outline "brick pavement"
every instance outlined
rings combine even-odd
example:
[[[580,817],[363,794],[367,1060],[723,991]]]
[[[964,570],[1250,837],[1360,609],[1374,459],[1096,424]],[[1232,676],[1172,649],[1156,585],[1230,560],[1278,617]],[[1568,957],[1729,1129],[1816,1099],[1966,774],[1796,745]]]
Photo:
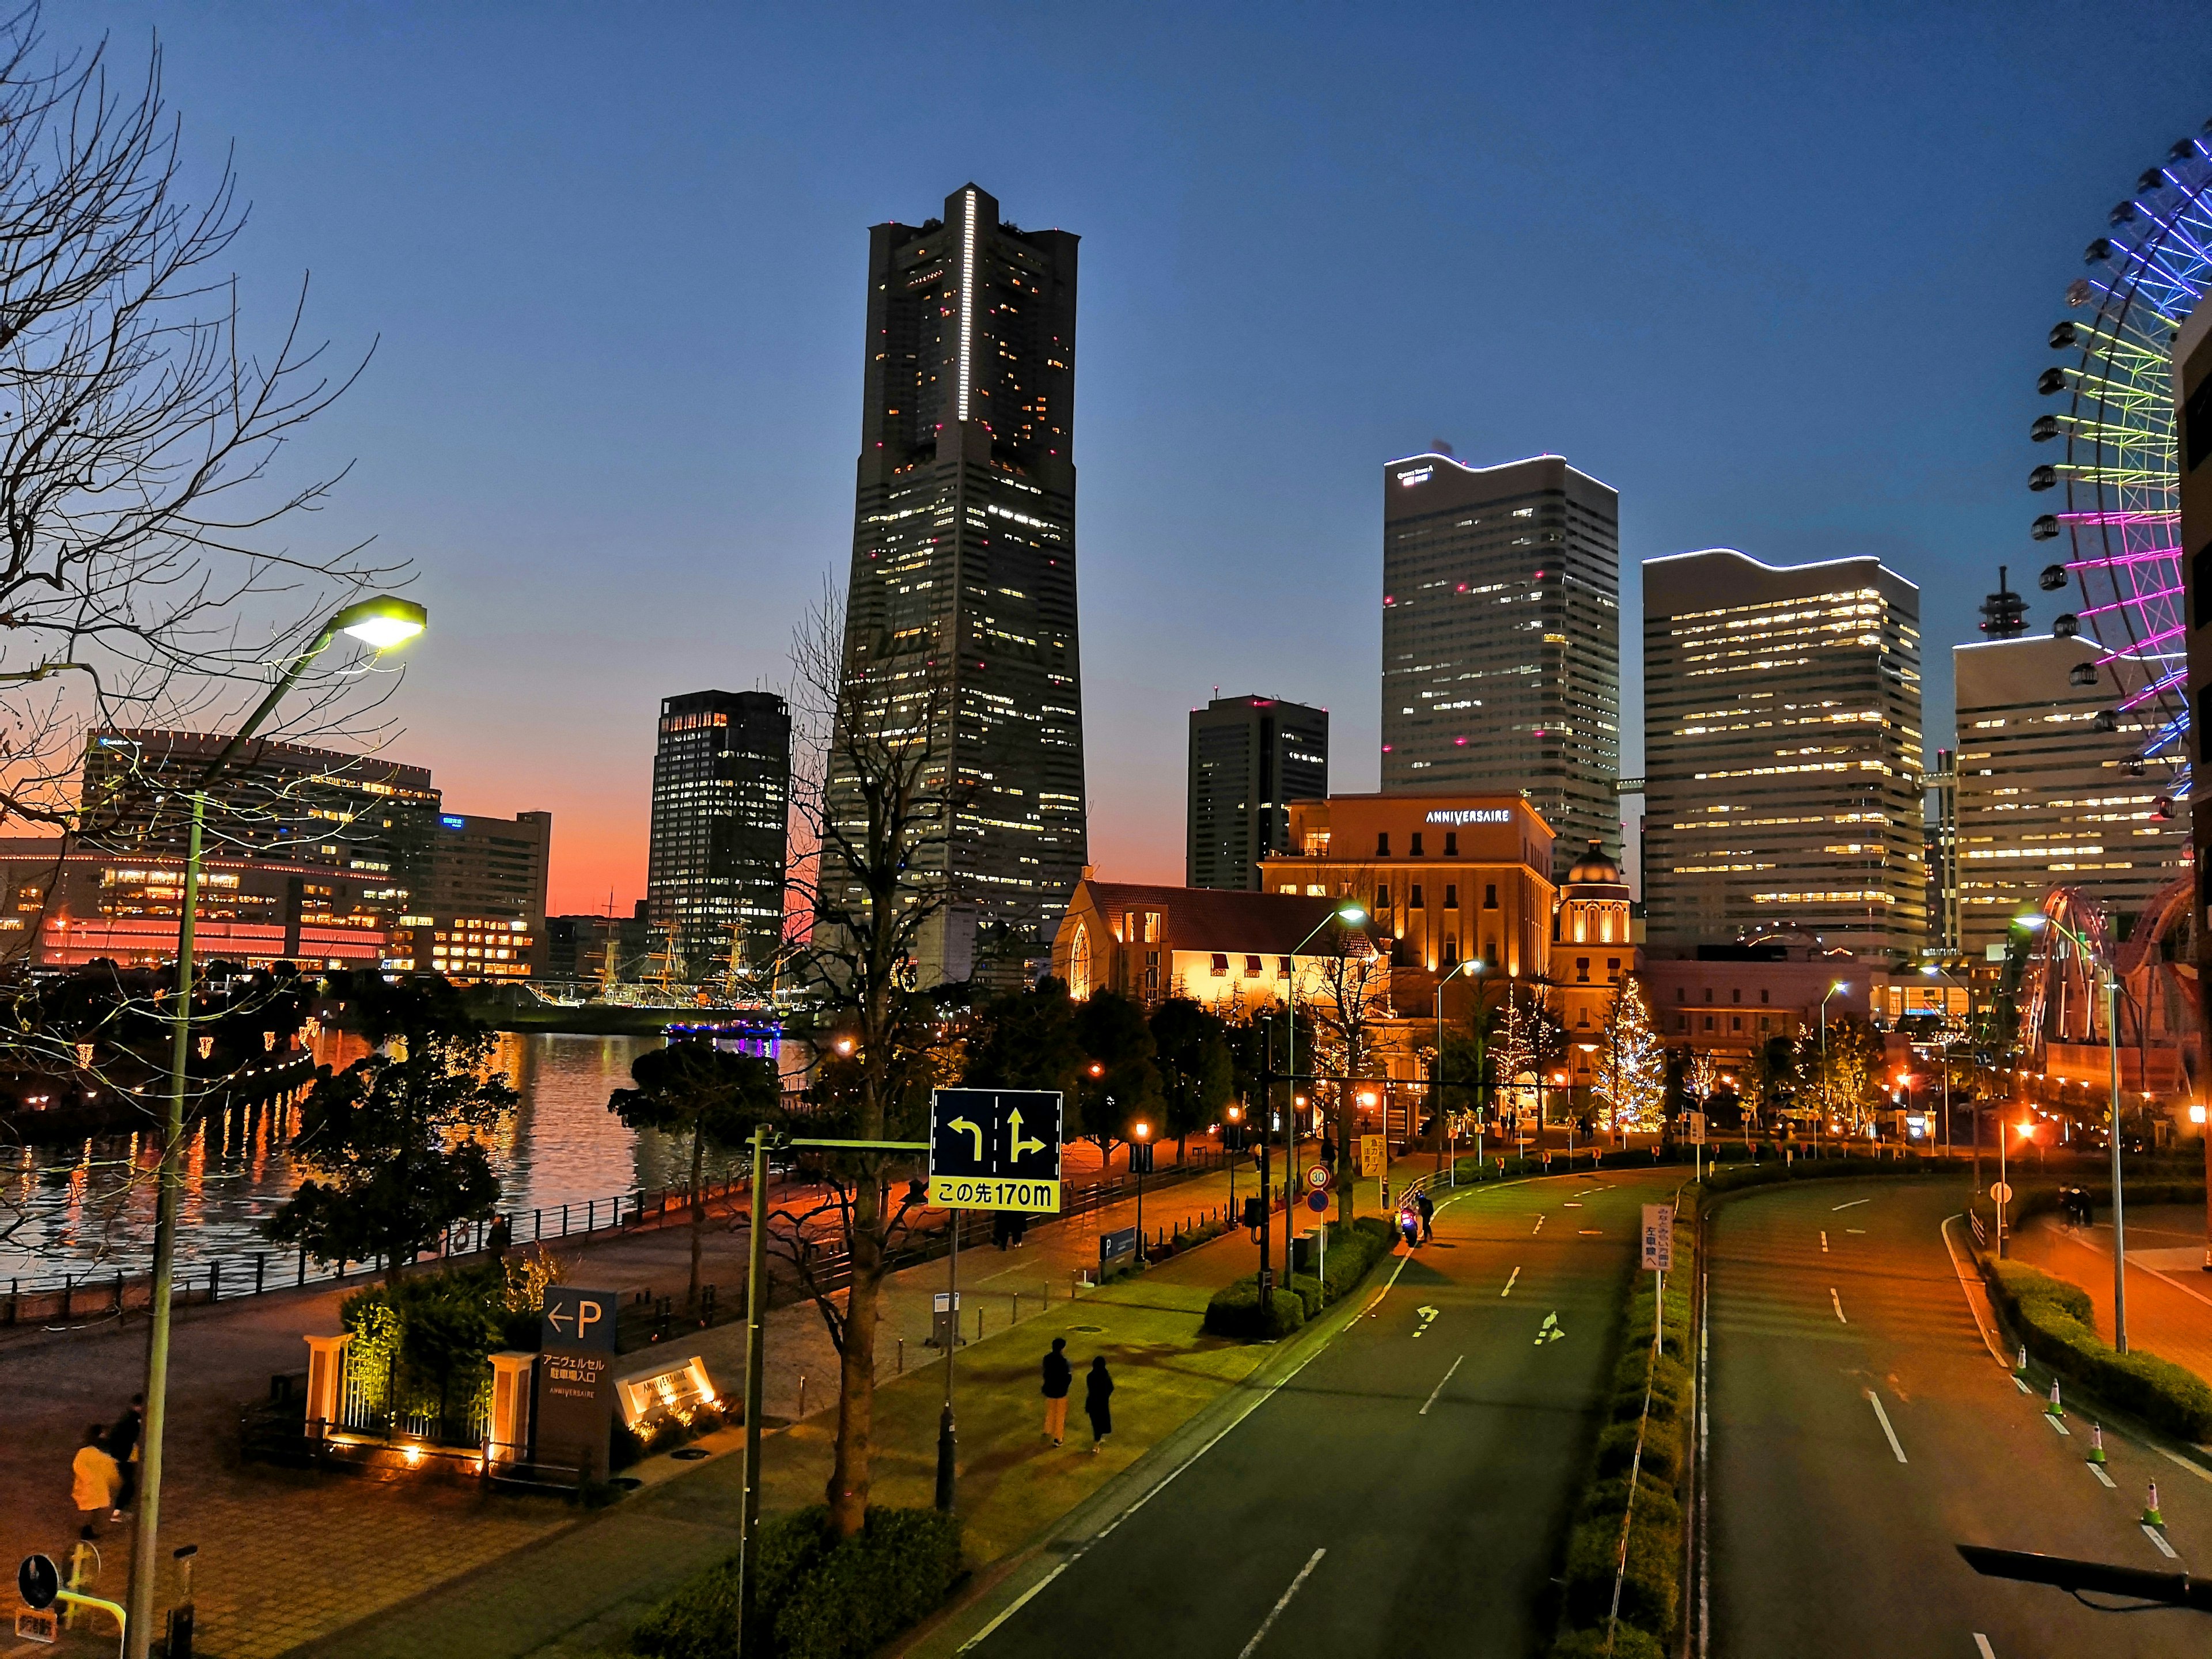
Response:
[[[2129,1248],[2128,1317],[2130,1346],[2154,1352],[2212,1382],[2212,1274],[2203,1271],[2206,1219],[2201,1206],[2131,1206],[2126,1220]],[[2012,1236],[2011,1255],[2084,1287],[2094,1304],[2098,1334],[2109,1342],[2113,1334],[2113,1284],[2110,1214],[2100,1210],[2097,1222],[2087,1231],[2068,1224],[2054,1214],[2039,1217]]]

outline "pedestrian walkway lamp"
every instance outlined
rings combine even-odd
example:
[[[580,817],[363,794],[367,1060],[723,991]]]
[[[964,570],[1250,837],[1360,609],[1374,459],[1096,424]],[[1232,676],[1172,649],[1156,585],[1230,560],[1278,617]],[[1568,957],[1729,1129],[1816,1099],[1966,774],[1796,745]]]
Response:
[[[1357,904],[1343,905],[1319,921],[1291,953],[1288,991],[1289,1027],[1286,1069],[1290,1077],[1291,1097],[1290,1128],[1286,1139],[1286,1194],[1297,1185],[1297,1101],[1295,1051],[1296,1002],[1297,992],[1297,957],[1332,921],[1357,927],[1367,920],[1367,911]],[[1264,1189],[1261,1195],[1263,1206],[1270,1202],[1269,1196]],[[1340,1156],[1349,1158],[1349,1147],[1340,1149]],[[1272,1117],[1272,1100],[1265,1107]]]
[[[1823,1120],[1832,1117],[1834,1108],[1833,1091],[1827,1063],[1827,1023],[1826,1019],[1826,1005],[1832,997],[1848,989],[1848,982],[1839,981],[1833,983],[1820,1001],[1820,1017],[1821,1066],[1824,1106]]]
[[[1444,988],[1450,980],[1462,971],[1480,975],[1485,964],[1480,957],[1463,959],[1437,981],[1434,997],[1437,1039],[1436,1060],[1432,1078],[1435,1091],[1434,1107],[1439,1127],[1439,1149],[1444,1145],[1443,1126],[1447,1116],[1441,1096],[1444,1048],[1444,1037],[1443,1005]],[[1456,1186],[1455,1134],[1448,1184]]]
[[[2118,980],[2108,951],[2097,951],[2075,931],[2057,917],[2039,910],[2015,918],[2015,924],[2032,932],[2048,925],[2069,940],[2085,960],[2094,963],[2102,978],[2108,1042],[2112,1199],[2114,1275],[2114,1351],[2124,1355],[2128,1352],[2125,1312],[2125,1249],[2122,1161],[2122,1128],[2118,1018]]]
[[[1143,1233],[1143,1178],[1151,1164],[1151,1125],[1140,1120],[1133,1125],[1133,1132],[1139,1152],[1131,1160],[1136,1166],[1136,1217],[1137,1243],[1135,1260],[1141,1266],[1146,1259]]]
[[[179,918],[176,984],[171,1007],[172,1046],[168,1109],[158,1176],[141,1467],[140,1506],[128,1585],[125,1649],[129,1659],[147,1659],[152,1634],[165,1439],[175,1239],[181,1191],[188,1054],[191,1043],[197,917],[207,795],[234,757],[319,655],[342,633],[380,653],[400,646],[424,631],[428,615],[420,604],[391,596],[379,596],[344,607],[326,621],[308,647],[295,659],[193,786]]]

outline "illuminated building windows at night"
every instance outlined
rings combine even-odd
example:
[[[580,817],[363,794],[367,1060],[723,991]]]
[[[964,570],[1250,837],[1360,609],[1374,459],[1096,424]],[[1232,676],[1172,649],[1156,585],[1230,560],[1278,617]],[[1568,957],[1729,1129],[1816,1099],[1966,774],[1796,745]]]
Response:
[[[692,983],[730,976],[733,948],[739,977],[764,975],[781,938],[790,768],[791,720],[783,699],[766,692],[702,691],[663,700],[655,753],[647,885],[647,909],[653,951],[666,960],[675,977]]]

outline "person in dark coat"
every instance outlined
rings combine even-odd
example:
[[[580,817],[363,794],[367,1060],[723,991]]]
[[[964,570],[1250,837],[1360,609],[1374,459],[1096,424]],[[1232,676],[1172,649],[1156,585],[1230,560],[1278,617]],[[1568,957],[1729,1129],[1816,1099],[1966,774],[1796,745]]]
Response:
[[[137,1492],[138,1468],[138,1449],[143,1431],[144,1395],[133,1395],[129,1408],[108,1431],[106,1449],[118,1466],[119,1484],[112,1519],[120,1520],[133,1506]]]
[[[1046,1401],[1044,1434],[1054,1447],[1063,1443],[1068,1398],[1073,1381],[1073,1369],[1064,1352],[1066,1340],[1056,1337],[1042,1362],[1042,1395]]]
[[[1415,1202],[1420,1220],[1421,1241],[1425,1243],[1432,1241],[1432,1221],[1435,1206],[1425,1192],[1416,1194]]]
[[[1093,1430],[1094,1440],[1092,1449],[1096,1455],[1103,1449],[1103,1443],[1112,1431],[1110,1396],[1115,1386],[1103,1356],[1095,1357],[1086,1377],[1085,1412]]]

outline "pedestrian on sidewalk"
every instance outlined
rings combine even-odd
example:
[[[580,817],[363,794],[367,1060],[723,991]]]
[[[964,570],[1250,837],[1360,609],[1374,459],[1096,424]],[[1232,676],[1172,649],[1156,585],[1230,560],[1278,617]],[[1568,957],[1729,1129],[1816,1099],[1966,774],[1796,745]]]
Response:
[[[1424,1243],[1433,1241],[1432,1222],[1435,1206],[1425,1190],[1415,1194],[1415,1203],[1420,1223],[1421,1240]]]
[[[88,1540],[97,1536],[96,1524],[103,1513],[115,1510],[120,1479],[118,1463],[104,1448],[107,1430],[98,1423],[88,1425],[72,1464],[72,1496],[82,1521],[80,1536]]]
[[[1092,1428],[1094,1437],[1092,1450],[1095,1455],[1103,1449],[1103,1443],[1113,1431],[1109,1400],[1115,1386],[1103,1355],[1095,1357],[1086,1379],[1085,1412]]]
[[[1068,1399],[1072,1385],[1073,1369],[1064,1352],[1066,1339],[1055,1338],[1042,1361],[1042,1395],[1046,1401],[1044,1435],[1054,1447],[1063,1443]]]
[[[134,1504],[137,1483],[139,1449],[143,1428],[144,1395],[134,1394],[128,1409],[108,1431],[105,1448],[118,1467],[118,1491],[111,1520],[121,1521]]]

